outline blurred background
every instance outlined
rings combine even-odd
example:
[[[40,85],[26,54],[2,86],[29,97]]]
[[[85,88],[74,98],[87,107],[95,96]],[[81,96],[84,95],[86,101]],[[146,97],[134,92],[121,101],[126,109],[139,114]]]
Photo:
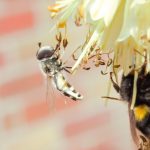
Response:
[[[79,70],[74,76],[64,73],[68,81],[74,86],[77,91],[84,95],[84,99],[78,103],[66,97],[65,97],[50,84],[49,83],[48,98],[46,98],[46,80],[41,73],[35,56],[38,48],[38,42],[42,42],[44,46],[48,44],[55,46],[54,35],[56,33],[49,32],[55,24],[50,19],[50,14],[47,9],[48,6],[55,1],[41,0],[1,0],[0,3],[0,150],[128,150],[133,150],[135,147],[132,141],[130,134],[127,105],[120,102],[108,101],[106,106],[105,102],[101,98],[101,96],[106,96],[108,87],[109,77],[100,75],[100,68],[94,68],[88,71],[83,70]],[[73,23],[69,23],[68,28],[68,33],[69,44],[65,54],[63,57],[64,61],[68,60],[68,64],[71,65],[74,63],[71,59],[71,52],[81,44],[87,31],[85,27],[76,28]],[[119,97],[113,90],[110,95],[115,97]]]

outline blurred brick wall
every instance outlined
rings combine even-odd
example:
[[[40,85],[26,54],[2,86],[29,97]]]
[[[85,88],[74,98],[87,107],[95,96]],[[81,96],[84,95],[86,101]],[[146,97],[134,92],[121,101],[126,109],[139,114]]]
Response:
[[[73,82],[78,88],[80,90],[84,92],[88,89],[87,98],[82,103],[74,102],[63,96],[58,92],[51,89],[47,101],[46,98],[46,86],[45,81],[40,72],[35,56],[38,47],[37,44],[40,40],[45,43],[49,43],[50,39],[48,32],[51,28],[52,23],[49,19],[49,12],[47,11],[47,7],[50,2],[49,1],[35,0],[30,1],[20,0],[1,0],[0,3],[0,150],[56,150],[124,150],[133,148],[131,138],[129,135],[129,131],[117,130],[117,126],[129,121],[126,115],[123,120],[122,116],[127,113],[120,114],[115,117],[111,113],[118,114],[116,108],[121,108],[125,111],[127,109],[120,104],[110,109],[105,109],[99,101],[94,102],[86,101],[97,94],[97,98],[100,98],[99,89],[103,94],[106,87],[101,88],[100,84],[96,85],[97,81],[95,80],[91,80],[92,73],[81,72],[81,79],[83,87],[80,86],[81,82],[77,78]],[[118,138],[123,138],[127,140],[120,141],[120,146],[118,146]],[[75,34],[73,40],[80,40],[80,38],[75,38]],[[130,125],[124,125],[128,129]],[[67,100],[67,104],[65,104],[65,100]],[[53,104],[54,98],[55,100],[54,104]],[[117,135],[115,131],[118,131]]]
[[[9,129],[15,126],[17,120],[23,120],[28,118],[28,109],[32,107],[38,107],[36,103],[34,105],[33,101],[36,100],[38,104],[42,97],[36,94],[39,89],[40,91],[42,84],[42,77],[37,69],[35,57],[37,42],[37,37],[43,36],[42,32],[37,31],[42,29],[41,21],[44,20],[40,16],[44,16],[42,6],[47,6],[39,1],[34,1],[12,0],[14,1],[8,0],[4,0],[0,2],[1,11],[0,14],[0,57],[0,73],[1,71],[0,87],[1,111],[1,117],[3,121],[3,128]],[[24,114],[24,119],[23,116],[23,112]]]

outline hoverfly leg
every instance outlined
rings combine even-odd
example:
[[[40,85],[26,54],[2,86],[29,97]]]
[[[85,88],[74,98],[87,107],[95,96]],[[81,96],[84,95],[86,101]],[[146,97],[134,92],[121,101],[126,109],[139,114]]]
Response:
[[[64,67],[67,68],[71,69],[73,67],[68,66]]]
[[[60,43],[56,44],[55,49],[54,48],[55,52],[56,52],[60,50],[60,44],[58,44]]]
[[[63,71],[64,69],[67,73],[72,74],[71,71],[68,70],[68,68],[73,68],[71,67],[63,67]]]

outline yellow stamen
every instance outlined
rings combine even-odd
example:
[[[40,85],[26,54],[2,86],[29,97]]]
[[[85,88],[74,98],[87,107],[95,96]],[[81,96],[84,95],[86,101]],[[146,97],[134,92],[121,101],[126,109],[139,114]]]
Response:
[[[56,4],[52,6],[48,6],[48,10],[53,13],[57,13],[58,12],[62,9],[59,4]]]
[[[83,4],[81,5],[79,5],[78,9],[78,13],[81,18],[85,17],[84,16],[84,9]]]
[[[59,22],[57,25],[58,28],[65,28],[66,26],[66,21],[61,21],[63,22]]]

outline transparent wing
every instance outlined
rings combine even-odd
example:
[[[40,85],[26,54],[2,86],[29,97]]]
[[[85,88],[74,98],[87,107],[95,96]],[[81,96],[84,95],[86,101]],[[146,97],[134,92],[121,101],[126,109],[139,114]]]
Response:
[[[55,108],[55,102],[56,98],[53,87],[51,82],[52,80],[50,76],[47,76],[46,79],[46,102],[48,106],[49,106],[51,110],[54,110]]]

